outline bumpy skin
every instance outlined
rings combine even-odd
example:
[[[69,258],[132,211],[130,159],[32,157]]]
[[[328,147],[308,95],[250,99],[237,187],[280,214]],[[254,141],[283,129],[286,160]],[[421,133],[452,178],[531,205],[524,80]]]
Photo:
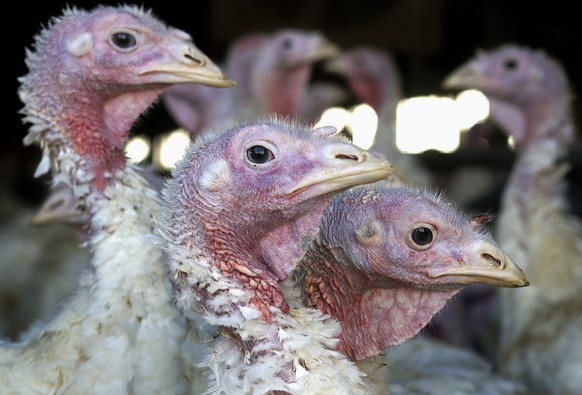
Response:
[[[470,283],[478,283],[509,287],[527,286],[524,274],[497,245],[490,235],[480,228],[484,217],[467,217],[442,198],[421,191],[375,187],[354,188],[334,198],[325,212],[318,236],[295,272],[296,280],[301,285],[307,305],[316,307],[340,321],[343,329],[338,348],[352,359],[360,359],[374,355],[390,345],[397,344],[417,333],[440,308],[463,286]]]
[[[441,197],[421,191],[376,186],[356,187],[333,198],[325,212],[318,235],[292,276],[294,285],[300,292],[299,304],[314,307],[336,319],[342,325],[337,349],[353,360],[366,360],[359,363],[368,374],[367,384],[378,392],[387,390],[385,381],[387,376],[383,359],[375,357],[387,347],[398,344],[418,333],[441,308],[466,284],[477,283],[509,287],[527,286],[524,274],[481,227],[487,216],[467,217]],[[295,299],[288,293],[288,299]]]
[[[525,269],[532,286],[518,294],[502,292],[501,309],[501,343],[498,358],[499,370],[527,382],[532,393],[578,394],[582,385],[582,309],[579,298],[582,291],[582,223],[569,213],[565,194],[566,184],[564,178],[569,168],[566,157],[575,135],[574,122],[571,112],[572,93],[566,73],[558,61],[542,51],[515,45],[506,45],[487,52],[480,51],[475,57],[452,72],[443,83],[449,88],[473,88],[481,90],[490,100],[491,116],[516,143],[517,155],[504,193],[496,232],[503,247]]]
[[[14,394],[117,394],[132,393],[175,394],[185,392],[186,388],[180,353],[186,330],[185,323],[173,305],[162,263],[162,251],[150,241],[159,215],[157,195],[138,171],[124,161],[123,146],[132,123],[152,103],[165,87],[177,82],[198,82],[220,85],[229,84],[218,68],[196,48],[186,33],[166,26],[149,13],[134,7],[99,7],[91,11],[68,9],[36,37],[34,50],[27,53],[28,74],[20,79],[19,95],[24,104],[25,121],[32,124],[24,143],[40,145],[44,155],[36,174],[50,171],[55,182],[63,182],[70,186],[79,205],[89,216],[89,237],[87,244],[92,252],[91,271],[81,278],[78,291],[49,323],[20,344],[2,344],[0,351],[0,379],[3,393]]]
[[[283,390],[293,393],[330,393],[335,390],[366,393],[355,365],[333,349],[337,326],[332,324],[326,329],[319,312],[290,308],[283,296],[279,282],[293,269],[316,232],[321,214],[332,194],[357,184],[373,182],[386,177],[395,171],[389,164],[352,145],[331,136],[335,128],[323,128],[309,131],[300,126],[277,121],[241,125],[219,135],[208,135],[196,144],[177,167],[165,192],[166,208],[163,229],[170,255],[169,268],[176,288],[178,305],[186,314],[199,313],[211,324],[219,327],[222,334],[211,342],[212,351],[205,354],[202,363],[211,367],[216,377],[213,393],[263,394],[268,391]],[[334,385],[322,387],[330,379]]]
[[[224,68],[229,75],[237,81],[236,88],[225,90],[211,90],[207,88],[193,85],[174,86],[164,94],[164,102],[169,112],[180,126],[197,135],[209,129],[219,129],[231,127],[243,121],[253,122],[271,114],[292,119],[297,117],[304,122],[313,121],[311,106],[318,106],[320,112],[323,103],[337,100],[342,94],[335,89],[317,87],[312,93],[308,90],[310,77],[315,63],[339,54],[339,49],[318,32],[293,29],[285,29],[269,34],[249,34],[232,43],[227,54]]]

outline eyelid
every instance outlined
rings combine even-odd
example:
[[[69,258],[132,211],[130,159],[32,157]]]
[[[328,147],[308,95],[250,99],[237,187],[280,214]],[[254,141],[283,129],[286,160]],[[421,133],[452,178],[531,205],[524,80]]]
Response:
[[[244,148],[245,153],[249,148],[256,145],[260,145],[263,146],[268,149],[277,157],[278,149],[277,151],[277,146],[271,142],[264,140],[254,140],[244,145],[246,146]]]
[[[142,41],[142,37],[141,32],[137,30],[132,28],[117,28],[109,31],[108,41],[113,47],[115,50],[119,50],[123,52],[130,52],[134,50],[141,45]],[[121,48],[116,45],[112,42],[113,36],[118,33],[124,33],[129,34],[133,36],[136,42],[134,46],[127,48]]]
[[[417,251],[424,251],[432,247],[437,239],[438,235],[437,229],[432,225],[428,223],[423,222],[419,222],[414,224],[407,233],[405,240],[406,244],[411,248]],[[429,229],[432,233],[432,241],[425,245],[420,245],[416,243],[412,240],[412,234],[414,230],[420,228],[424,227]]]

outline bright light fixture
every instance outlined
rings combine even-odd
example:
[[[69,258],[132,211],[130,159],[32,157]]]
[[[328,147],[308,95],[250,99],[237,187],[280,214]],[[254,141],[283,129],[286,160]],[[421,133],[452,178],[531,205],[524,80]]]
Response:
[[[489,115],[489,103],[485,95],[479,91],[475,90],[467,90],[459,93],[455,100],[458,123],[459,128],[462,130],[468,130],[477,123],[484,121]]]
[[[125,153],[127,157],[129,162],[134,163],[139,163],[143,161],[147,158],[150,153],[151,149],[151,143],[149,138],[145,136],[135,136],[128,140],[125,147]]]
[[[351,112],[350,122],[348,123],[347,128],[352,132],[353,140],[353,144],[365,149],[367,149],[371,147],[374,141],[378,125],[378,117],[374,109],[370,106],[366,104],[361,104],[354,107]]]
[[[351,116],[350,112],[344,108],[340,107],[332,107],[325,110],[322,114],[319,120],[315,125],[315,127],[330,126],[334,126],[339,132],[349,123]]]
[[[177,130],[162,136],[155,142],[154,161],[155,165],[159,168],[166,169],[172,169],[175,165],[184,155],[191,142],[190,134],[186,131],[182,129]]]
[[[428,97],[416,97],[404,100],[399,103],[397,111],[396,145],[400,151],[408,153],[419,153],[427,150],[434,149],[444,152],[451,152],[458,148],[460,141],[460,132],[457,125],[455,101],[449,98],[430,96]]]

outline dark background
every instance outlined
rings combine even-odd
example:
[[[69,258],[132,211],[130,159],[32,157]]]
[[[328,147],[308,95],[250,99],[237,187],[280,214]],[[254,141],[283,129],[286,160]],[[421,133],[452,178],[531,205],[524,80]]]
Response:
[[[582,25],[579,12],[575,8],[576,2],[568,1],[538,2],[494,0],[390,0],[372,3],[338,0],[304,0],[284,1],[262,0],[230,1],[180,1],[168,0],[139,2],[169,24],[191,33],[197,45],[216,62],[220,62],[230,41],[250,32],[268,32],[287,27],[318,29],[342,48],[366,44],[383,47],[395,56],[402,74],[405,95],[445,94],[439,85],[447,73],[473,55],[477,48],[486,49],[511,42],[544,49],[563,63],[570,77],[575,95],[582,91]],[[88,9],[98,4],[116,5],[120,2],[100,1],[56,1],[31,3],[22,1],[11,5],[11,11],[4,13],[5,18],[13,19],[2,24],[0,37],[3,53],[2,100],[5,118],[0,149],[0,193],[6,190],[14,191],[20,198],[34,203],[40,201],[45,191],[45,183],[32,177],[39,158],[38,147],[21,147],[26,130],[18,113],[21,104],[16,94],[18,86],[17,78],[27,72],[24,66],[24,49],[32,44],[33,37],[50,18],[60,14],[66,4]],[[484,166],[509,170],[513,154],[500,150],[468,155],[462,150],[452,155],[424,154],[423,158],[434,171],[448,173],[475,160]],[[151,135],[172,129],[173,125],[162,106],[157,106],[142,123],[143,131]],[[572,150],[576,166],[569,176],[574,189],[582,186],[579,150]],[[495,208],[499,191],[493,191],[491,196],[478,205]],[[575,101],[576,118],[580,112],[577,95]]]

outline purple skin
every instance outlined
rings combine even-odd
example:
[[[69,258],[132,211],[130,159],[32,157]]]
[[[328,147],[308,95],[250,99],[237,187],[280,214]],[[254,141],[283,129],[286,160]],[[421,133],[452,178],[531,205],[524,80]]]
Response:
[[[357,360],[376,355],[388,346],[398,344],[419,332],[429,321],[464,285],[475,283],[506,287],[520,287],[529,285],[523,273],[499,247],[481,225],[489,219],[488,215],[467,217],[442,198],[421,191],[373,186],[354,188],[333,198],[325,212],[318,235],[293,275],[300,288],[306,305],[315,307],[337,319],[343,328],[338,349],[351,359]]]
[[[44,139],[51,142],[47,146],[50,156],[58,162],[59,144],[52,143],[55,137],[71,141],[71,149],[82,157],[80,167],[91,179],[90,186],[102,191],[109,182],[107,176],[125,164],[124,145],[129,130],[139,115],[146,110],[165,89],[175,83],[193,82],[217,86],[233,85],[212,62],[194,46],[189,35],[179,30],[168,27],[147,14],[134,12],[131,8],[100,7],[89,13],[70,12],[52,22],[50,30],[45,30],[38,38],[35,52],[29,52],[27,59],[29,74],[21,78],[20,98],[25,104],[26,121],[41,126],[30,133],[25,140],[26,144],[38,143]]]
[[[549,138],[559,142],[565,149],[573,140],[575,130],[570,127],[564,127],[564,123],[558,123],[553,127],[549,127],[552,120],[557,122],[557,114],[562,114],[559,118],[571,120],[570,102],[572,98],[568,80],[562,66],[543,52],[514,45],[507,45],[490,52],[479,51],[475,58],[453,71],[443,82],[443,86],[448,89],[479,89],[490,99],[491,116],[502,128],[506,133],[514,138],[517,146],[522,150],[527,150],[532,145]]]
[[[36,37],[34,47],[25,55],[29,73],[20,79],[19,95],[25,106],[22,112],[30,127],[24,143],[40,145],[43,156],[36,175],[51,171],[55,185],[61,182],[70,187],[79,206],[88,214],[90,225],[87,247],[91,254],[91,271],[80,280],[78,290],[46,326],[28,334],[22,343],[3,347],[0,375],[14,377],[3,380],[3,389],[20,388],[16,392],[128,392],[145,393],[177,393],[182,389],[179,341],[183,328],[168,291],[163,265],[162,251],[150,241],[160,209],[156,195],[132,166],[126,162],[124,147],[130,128],[138,116],[151,105],[165,88],[175,83],[194,82],[222,86],[230,84],[221,71],[196,47],[186,33],[168,26],[147,12],[132,6],[100,7],[87,11],[68,8]],[[160,375],[152,376],[144,355],[152,356],[151,347],[169,352],[154,357],[160,360]],[[111,347],[121,339],[127,347]],[[111,358],[103,363],[103,348]],[[26,377],[43,377],[40,381],[20,379]],[[17,356],[23,363],[6,362]],[[12,373],[6,372],[11,365],[16,367]]]
[[[114,171],[125,165],[124,145],[131,126],[140,114],[146,110],[167,87],[177,83],[187,82],[205,84],[211,86],[229,86],[233,84],[192,42],[190,37],[182,31],[168,27],[145,12],[138,12],[130,8],[101,7],[91,12],[71,11],[51,22],[51,28],[38,35],[35,51],[28,53],[27,62],[30,72],[21,78],[20,96],[25,105],[25,120],[31,122],[36,130],[27,136],[24,143],[31,144],[46,140],[45,150],[55,163],[59,161],[62,139],[80,158],[78,168],[92,179],[91,188],[103,190]],[[76,198],[62,187],[58,187],[36,219],[36,223],[59,222],[82,224],[88,220],[84,208],[78,209]],[[70,181],[54,179],[55,184],[66,185]]]
[[[176,169],[167,194],[172,211],[170,223],[166,225],[172,243],[186,247],[195,246],[202,251],[195,256],[207,256],[224,277],[234,280],[252,294],[249,306],[262,313],[262,321],[271,322],[271,306],[287,312],[288,306],[282,295],[278,281],[287,276],[297,262],[303,248],[303,241],[316,233],[321,213],[332,195],[351,186],[380,180],[395,172],[390,164],[352,145],[329,136],[336,129],[324,128],[308,131],[294,125],[274,121],[237,127],[209,141],[203,139]],[[223,293],[219,290],[211,296],[203,280],[186,272],[178,262],[171,270],[176,272],[178,294],[193,291],[201,296],[205,309],[221,315],[229,312],[210,303],[209,299]],[[310,230],[300,228],[307,233],[298,232],[298,221],[305,221],[305,217],[315,217]],[[238,309],[234,303],[224,309]]]

